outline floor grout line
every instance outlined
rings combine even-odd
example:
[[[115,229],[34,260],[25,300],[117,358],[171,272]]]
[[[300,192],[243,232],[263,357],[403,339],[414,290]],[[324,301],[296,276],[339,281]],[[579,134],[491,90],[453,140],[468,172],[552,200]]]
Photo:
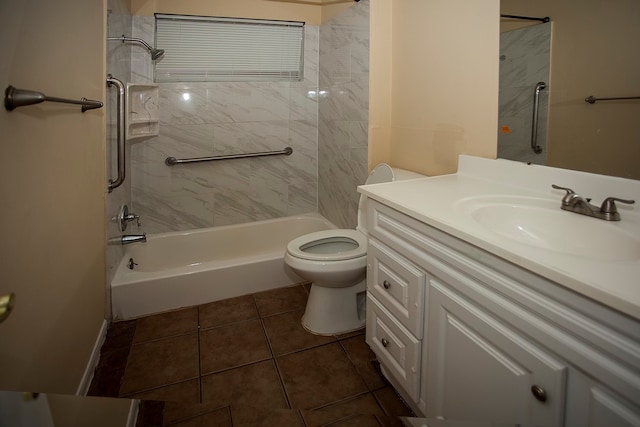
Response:
[[[198,367],[198,380],[199,402],[203,403],[202,377],[202,357],[201,353],[200,322],[200,306],[197,306],[197,333],[198,331],[197,340],[197,345]]]
[[[256,296],[261,293],[251,294],[251,301],[257,317],[232,322],[203,329],[201,325],[202,309],[202,304],[196,306],[196,349],[198,366],[197,371],[197,377],[185,379],[168,384],[164,384],[127,394],[125,397],[149,392],[163,388],[197,380],[198,392],[198,401],[192,403],[207,404],[216,402],[204,402],[203,378],[261,363],[271,360],[276,369],[279,385],[288,410],[296,410],[302,425],[307,426],[307,422],[301,408],[293,408],[292,400],[295,396],[291,397],[284,380],[284,373],[279,362],[288,356],[314,350],[337,343],[354,371],[366,387],[366,391],[362,391],[354,395],[342,398],[305,411],[321,410],[330,406],[340,404],[346,404],[368,394],[372,396],[383,417],[388,415],[382,404],[382,400],[373,393],[388,387],[386,385],[371,390],[365,378],[356,365],[359,358],[351,355],[347,350],[346,339],[361,339],[366,331],[349,333],[345,336],[333,335],[331,341],[322,344],[318,344],[277,355],[274,350],[274,345],[266,327],[265,320],[275,316],[304,310],[304,306],[297,307],[276,312],[268,312],[272,309],[282,307],[289,307],[298,303],[302,293],[308,296],[309,292],[304,283],[299,283],[285,288],[302,286],[302,291],[296,290],[291,293],[274,294],[273,299],[269,296],[260,301],[266,314],[261,314]],[[259,320],[263,336],[266,341],[269,352],[269,356],[262,359],[212,372],[203,373],[203,342],[201,338],[201,334],[211,330],[239,324]],[[133,332],[129,341],[127,358],[124,362],[124,367],[118,390],[118,395],[124,382],[126,369],[134,346],[190,335],[193,331],[181,333],[134,343],[135,332],[138,325],[138,319],[134,319]],[[233,416],[231,408],[228,404],[182,419],[182,421],[203,416],[227,407],[228,419],[233,423]],[[279,336],[286,340],[288,335],[282,335],[281,331]],[[251,303],[244,306],[249,310]],[[181,422],[177,420],[172,422],[173,424]],[[289,378],[290,382],[297,379]],[[236,338],[242,340],[241,335]],[[183,395],[176,395],[177,399]],[[383,424],[377,417],[378,422]],[[306,341],[301,341],[298,345]],[[299,403],[304,406],[304,402]]]

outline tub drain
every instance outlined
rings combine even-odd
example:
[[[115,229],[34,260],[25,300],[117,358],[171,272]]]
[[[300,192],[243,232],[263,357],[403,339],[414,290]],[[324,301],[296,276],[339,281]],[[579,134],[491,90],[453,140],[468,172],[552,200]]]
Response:
[[[134,262],[133,258],[130,258],[127,264],[127,267],[131,270],[132,270],[135,268],[133,267],[138,265],[138,264]]]

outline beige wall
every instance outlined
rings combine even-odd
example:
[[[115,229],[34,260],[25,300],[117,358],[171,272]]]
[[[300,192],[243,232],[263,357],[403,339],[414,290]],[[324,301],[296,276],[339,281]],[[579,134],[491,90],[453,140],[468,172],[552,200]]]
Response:
[[[104,213],[105,174],[104,169],[104,113],[102,109],[81,113],[79,106],[44,103],[39,105],[18,108],[10,113],[0,108],[0,141],[3,161],[0,170],[0,189],[1,211],[0,294],[15,292],[17,298],[14,312],[0,327],[0,367],[0,389],[72,393],[76,392],[103,321],[105,268]],[[13,1],[3,0],[0,4],[0,85],[3,89],[10,84],[19,88],[37,90],[51,96],[105,100],[105,26],[106,6],[103,1],[68,0],[33,0]]]
[[[640,101],[586,103],[584,99],[591,94],[597,97],[640,96],[640,52],[638,48],[640,37],[640,3],[636,0],[612,0],[604,2],[600,0],[541,0],[524,2],[520,0],[502,0],[501,13],[534,16],[550,16],[552,21],[551,73],[549,87],[548,165],[630,178],[640,179]]]
[[[372,2],[371,35],[370,138],[370,167],[383,159],[397,166],[431,175],[456,172],[458,155],[462,153],[491,158],[496,156],[497,138],[496,134],[498,94],[499,0],[479,2],[475,0],[382,0]]]
[[[322,6],[323,1],[315,0],[300,1],[296,0],[221,0],[213,1],[209,0],[131,0],[131,10],[134,15],[151,15],[155,13],[166,13],[211,16],[225,16],[230,17],[303,21],[310,25],[319,25],[339,13],[353,3],[349,2],[340,4],[329,4]]]

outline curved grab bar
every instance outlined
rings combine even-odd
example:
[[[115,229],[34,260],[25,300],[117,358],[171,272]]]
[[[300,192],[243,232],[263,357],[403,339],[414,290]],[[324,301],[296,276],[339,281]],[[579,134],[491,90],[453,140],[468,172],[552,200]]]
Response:
[[[112,75],[108,73],[106,82],[109,86],[114,85],[118,88],[117,97],[117,163],[118,175],[115,180],[110,179],[108,183],[108,192],[110,193],[124,182],[125,178],[126,165],[125,150],[125,87],[122,81],[112,77]]]
[[[541,90],[546,89],[546,85],[543,81],[536,84],[534,91],[533,116],[532,120],[531,143],[531,148],[534,153],[539,154],[542,152],[542,147],[537,144],[538,119],[539,101],[539,97]]]

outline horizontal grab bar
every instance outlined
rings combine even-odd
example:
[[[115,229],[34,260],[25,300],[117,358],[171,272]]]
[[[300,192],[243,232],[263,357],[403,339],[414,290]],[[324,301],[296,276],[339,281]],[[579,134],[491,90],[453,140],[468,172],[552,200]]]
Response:
[[[40,92],[28,90],[19,89],[9,85],[5,91],[4,103],[6,110],[11,111],[18,107],[32,105],[47,101],[54,102],[81,105],[81,111],[84,112],[88,110],[101,108],[104,104],[100,101],[89,100],[83,97],[81,100],[76,100],[54,97],[47,96]]]
[[[539,21],[543,23],[546,23],[550,21],[550,17],[541,17],[543,18],[535,17],[521,16],[515,15],[501,14],[500,17],[503,18],[515,19],[524,20]]]
[[[640,99],[640,96],[624,97],[617,97],[601,98],[597,98],[593,96],[588,96],[590,97],[585,98],[585,101],[591,104],[593,104],[598,101],[619,100],[631,100]]]
[[[276,151],[258,152],[226,155],[196,158],[178,159],[174,157],[167,157],[164,163],[168,166],[173,166],[177,164],[188,163],[193,163],[213,161],[221,160],[245,158],[279,155],[291,155],[294,150],[290,147],[286,147],[282,150]]]

